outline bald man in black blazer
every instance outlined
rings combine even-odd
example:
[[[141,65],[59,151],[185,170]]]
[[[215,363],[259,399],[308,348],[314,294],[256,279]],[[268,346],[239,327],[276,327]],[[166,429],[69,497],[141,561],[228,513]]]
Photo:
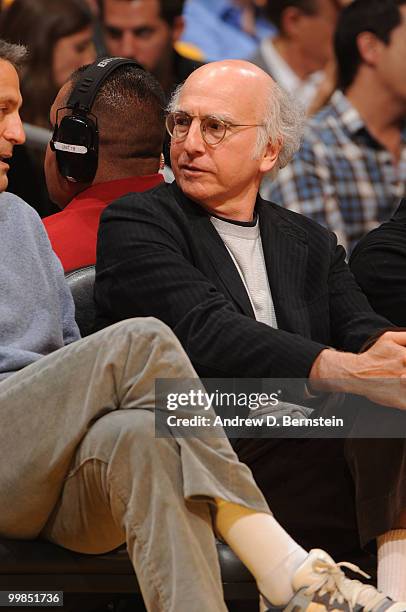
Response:
[[[345,263],[345,253],[333,234],[310,220],[261,199],[257,192],[263,175],[287,163],[299,141],[294,135],[296,117],[285,94],[276,88],[269,77],[248,62],[228,61],[213,63],[195,71],[172,101],[167,126],[172,136],[171,155],[176,184],[163,185],[143,194],[130,194],[113,203],[104,211],[99,232],[95,295],[100,326],[133,316],[155,316],[169,325],[177,335],[200,376],[230,378],[308,378],[310,391],[322,389],[356,393],[376,402],[406,409],[406,399],[400,394],[385,395],[387,389],[373,383],[379,365],[380,376],[397,378],[406,371],[406,333],[382,332],[391,323],[374,313]],[[406,489],[398,483],[405,479],[404,440],[335,440],[302,438],[239,440],[236,445],[240,458],[248,463],[275,513],[285,526],[305,547],[319,543],[335,554],[361,555],[360,547],[374,547],[377,537],[392,531],[394,524],[403,528]],[[279,102],[271,121],[264,116],[263,99],[270,94]],[[359,355],[363,345],[370,340],[372,347]]]

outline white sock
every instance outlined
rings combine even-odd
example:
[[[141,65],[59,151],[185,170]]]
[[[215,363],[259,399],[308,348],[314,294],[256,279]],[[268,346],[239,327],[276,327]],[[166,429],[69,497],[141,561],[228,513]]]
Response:
[[[406,601],[406,529],[396,529],[388,532],[378,538],[378,589],[395,600],[398,601]]]
[[[223,538],[255,577],[260,592],[274,605],[282,605],[287,603],[294,594],[292,587],[292,579],[296,570],[306,558],[308,553],[296,543],[280,525],[272,515],[256,512],[225,502],[218,502],[218,510],[216,520],[216,527]]]
[[[275,606],[280,606],[288,603],[294,594],[292,587],[292,579],[295,572],[304,561],[308,555],[306,551],[296,543],[296,549],[291,551],[287,556],[283,556],[283,547],[278,551],[280,562],[274,565],[268,564],[269,571],[260,578],[257,582],[258,588],[263,595]]]

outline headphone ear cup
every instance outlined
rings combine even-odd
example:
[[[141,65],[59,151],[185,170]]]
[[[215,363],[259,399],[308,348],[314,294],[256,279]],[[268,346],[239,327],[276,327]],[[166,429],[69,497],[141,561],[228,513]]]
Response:
[[[49,144],[52,151],[55,152],[56,150],[54,144],[58,139],[57,135],[58,133],[58,124],[55,124],[52,136]]]
[[[53,137],[50,144],[51,148],[55,152],[59,171],[62,176],[73,182],[91,183],[96,175],[98,163],[98,146],[99,140],[98,135],[97,120],[91,113],[91,109],[99,89],[109,75],[119,67],[127,64],[145,70],[132,59],[110,57],[106,57],[97,60],[85,69],[80,78],[75,84],[67,101],[66,106],[57,110],[57,119],[59,110],[71,109],[71,114],[63,117],[59,125],[55,126]]]
[[[55,152],[59,173],[68,180],[74,182],[78,182],[91,183],[95,176],[98,164],[98,132],[96,123],[88,116],[72,114],[63,117],[59,125],[55,127],[53,137],[51,143],[51,147]]]

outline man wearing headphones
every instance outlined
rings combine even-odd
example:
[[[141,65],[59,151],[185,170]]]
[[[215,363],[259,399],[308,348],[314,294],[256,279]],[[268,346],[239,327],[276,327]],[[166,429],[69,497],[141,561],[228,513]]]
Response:
[[[151,188],[163,182],[163,176],[158,173],[164,135],[164,114],[165,100],[161,87],[152,75],[145,71],[134,60],[113,60],[107,58],[93,64],[95,79],[88,91],[84,88],[84,68],[79,69],[60,90],[51,108],[50,119],[55,133],[47,149],[45,161],[45,172],[48,189],[51,198],[63,211],[45,218],[44,223],[53,247],[66,272],[96,263],[96,241],[100,215],[110,202],[129,192],[140,192]]]

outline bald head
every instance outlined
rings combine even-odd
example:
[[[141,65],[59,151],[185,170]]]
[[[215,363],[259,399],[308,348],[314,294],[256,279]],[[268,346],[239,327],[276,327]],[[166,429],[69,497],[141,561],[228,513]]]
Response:
[[[261,69],[248,61],[238,60],[227,60],[205,64],[194,71],[185,82],[181,92],[188,93],[192,91],[194,95],[218,95],[223,97],[225,104],[236,96],[238,91],[238,100],[241,107],[246,106],[257,120],[263,121],[266,107],[266,102],[272,94],[275,84],[271,77]]]
[[[193,81],[194,79],[205,78],[214,79],[218,77],[222,78],[261,79],[265,82],[273,82],[270,76],[260,68],[254,64],[248,61],[235,59],[236,60],[229,60],[217,61],[205,64],[191,73],[186,82]]]

